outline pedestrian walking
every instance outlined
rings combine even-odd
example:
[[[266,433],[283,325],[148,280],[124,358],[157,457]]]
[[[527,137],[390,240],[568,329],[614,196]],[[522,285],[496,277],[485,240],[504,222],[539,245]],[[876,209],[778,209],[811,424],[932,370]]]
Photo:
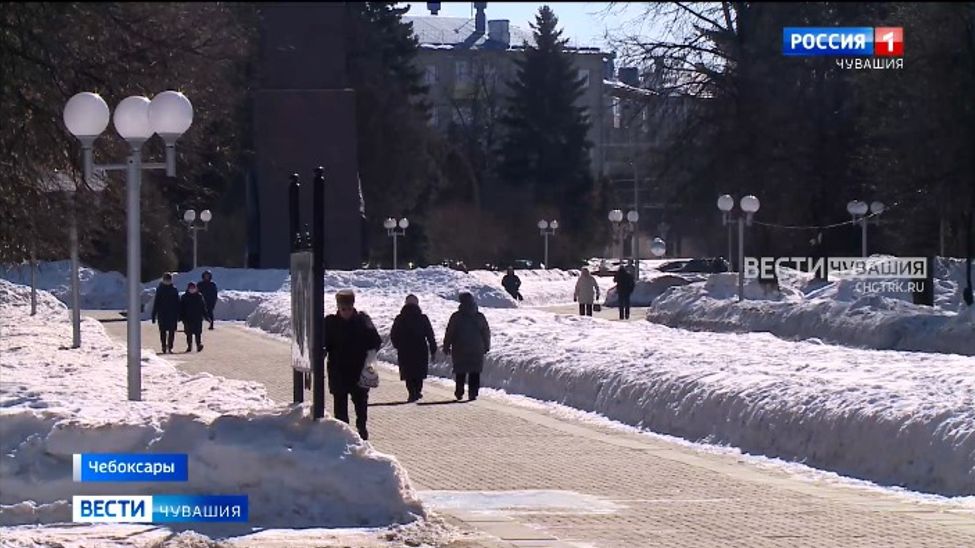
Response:
[[[630,317],[631,296],[635,288],[635,281],[633,275],[621,265],[613,280],[616,284],[617,294],[619,305],[619,319],[624,320]]]
[[[391,341],[398,354],[398,363],[401,380],[405,381],[408,392],[408,402],[414,402],[422,398],[422,392],[423,382],[428,373],[429,360],[435,356],[437,346],[434,333],[429,319],[420,309],[417,297],[411,294],[406,297],[406,301],[399,314],[394,320],[390,336]]]
[[[465,292],[459,295],[459,309],[450,316],[443,343],[444,353],[451,356],[456,385],[455,396],[458,401],[464,397],[465,380],[469,390],[469,401],[476,401],[480,384],[480,375],[483,369],[484,356],[490,349],[490,331],[488,323],[484,315],[478,311],[478,307],[472,294]]]
[[[180,294],[173,284],[172,273],[165,273],[156,289],[151,314],[151,323],[157,323],[159,330],[162,354],[171,353],[173,345],[178,322],[180,317]]]
[[[198,291],[196,284],[191,281],[187,286],[186,290],[180,299],[180,319],[183,324],[186,337],[187,347],[186,352],[190,352],[192,348],[192,342],[195,337],[197,352],[202,351],[203,347],[201,338],[204,319],[207,317],[207,313],[206,304],[203,297]]]
[[[524,299],[520,293],[521,280],[514,272],[513,267],[508,267],[506,275],[502,279],[502,285],[511,296],[520,301]]]
[[[587,268],[582,268],[580,276],[575,286],[574,295],[574,301],[579,302],[579,315],[592,316],[594,302],[599,299],[600,291],[598,284]]]
[[[202,279],[197,285],[198,290],[203,297],[208,312],[209,330],[214,330],[214,319],[215,308],[218,298],[218,287],[212,280],[212,272],[206,269],[202,274]]]
[[[327,374],[330,392],[333,396],[333,409],[335,418],[349,424],[348,400],[351,396],[356,415],[356,427],[362,440],[368,440],[367,422],[368,400],[368,389],[358,384],[370,352],[377,352],[381,346],[381,338],[368,314],[355,310],[355,294],[351,289],[337,291],[335,298],[338,312],[326,316],[324,320],[325,351],[327,355]]]

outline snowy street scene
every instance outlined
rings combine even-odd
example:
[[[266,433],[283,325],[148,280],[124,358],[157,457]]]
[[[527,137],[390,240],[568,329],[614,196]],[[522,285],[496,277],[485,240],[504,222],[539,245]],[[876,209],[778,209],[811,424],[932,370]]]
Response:
[[[0,7],[4,170],[0,195],[0,547],[264,548],[359,547],[954,547],[975,545],[975,257],[975,3],[581,3],[575,2],[32,3]]]

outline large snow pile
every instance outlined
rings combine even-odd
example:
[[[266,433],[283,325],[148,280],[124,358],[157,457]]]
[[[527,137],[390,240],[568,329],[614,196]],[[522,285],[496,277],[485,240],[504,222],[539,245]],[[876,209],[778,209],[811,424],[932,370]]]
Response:
[[[557,269],[550,270],[516,270],[515,274],[523,282],[519,290],[525,300],[519,302],[519,306],[531,306],[535,307],[572,304],[575,285],[579,275],[579,270],[566,271]],[[469,272],[471,276],[487,286],[502,288],[501,283],[506,271],[494,271],[478,270]],[[603,290],[607,285],[605,280],[600,282],[600,286]]]
[[[72,482],[72,454],[91,452],[168,452],[189,454],[189,482],[166,484],[165,493],[244,494],[249,496],[250,526],[277,527],[373,526],[411,522],[425,513],[396,459],[376,452],[345,424],[334,420],[314,422],[302,416],[302,408],[273,405],[261,385],[203,374],[187,375],[148,351],[142,362],[143,402],[127,401],[125,349],[110,341],[99,322],[87,318],[83,323],[83,347],[75,351],[62,348],[69,330],[67,309],[50,294],[40,291],[37,316],[29,316],[29,288],[0,280],[0,365],[2,369],[0,412],[0,525],[70,522],[70,496],[82,494],[151,494],[160,490],[159,484],[110,484]]]
[[[121,309],[126,307],[125,277],[118,272],[102,272],[82,265],[79,269],[79,290],[82,309]],[[39,262],[37,266],[37,288],[48,291],[63,303],[70,303],[71,294],[70,283],[71,262],[67,260],[52,262]],[[31,282],[31,270],[28,264],[11,266],[0,266],[0,279],[29,286]]]
[[[790,339],[816,338],[831,343],[870,348],[975,355],[975,323],[972,311],[961,303],[961,292],[964,286],[964,261],[940,259],[935,264],[935,307],[914,305],[910,293],[887,290],[875,293],[864,293],[855,280],[847,278],[824,282],[802,272],[783,270],[778,288],[749,279],[745,285],[745,301],[737,301],[737,275],[732,273],[711,275],[706,282],[677,287],[664,292],[654,301],[647,313],[647,320],[673,327],[701,330],[732,332],[767,332]],[[886,289],[886,285],[880,284],[876,288]]]
[[[641,279],[635,283],[634,291],[631,296],[631,307],[647,307],[660,295],[671,287],[684,285],[705,280],[702,276],[694,274],[670,274],[651,271],[645,275],[641,275]],[[606,291],[604,306],[619,307],[618,293],[615,284]]]
[[[724,334],[687,332],[649,323],[619,323],[584,317],[555,315],[543,311],[482,308],[490,323],[493,338],[481,384],[598,413],[624,423],[691,440],[733,445],[747,452],[793,460],[875,482],[946,495],[975,495],[975,359],[948,355],[850,349],[813,342],[790,343],[767,334]],[[378,291],[374,272],[344,275],[340,284],[326,287],[326,311],[334,310],[333,292],[343,287],[357,287],[357,308],[369,313],[385,338],[406,292],[387,286]],[[270,295],[247,320],[250,325],[287,335],[291,302],[287,294]],[[422,309],[430,316],[439,342],[456,303],[427,293],[419,296]],[[437,375],[450,376],[450,365],[440,355],[431,370]],[[380,357],[395,363],[395,353],[387,344]],[[457,293],[440,286],[442,293]]]

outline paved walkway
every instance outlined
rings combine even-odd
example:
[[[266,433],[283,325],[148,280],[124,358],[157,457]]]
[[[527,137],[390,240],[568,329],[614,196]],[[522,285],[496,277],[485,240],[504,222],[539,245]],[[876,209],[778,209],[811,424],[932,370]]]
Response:
[[[405,389],[391,369],[383,369],[381,386],[371,396],[369,431],[376,449],[395,455],[406,468],[415,487],[435,510],[500,539],[495,546],[735,546],[952,547],[975,546],[975,512],[948,509],[944,505],[923,504],[866,489],[793,478],[781,470],[759,467],[731,456],[708,454],[657,439],[559,417],[484,394],[475,402],[454,403],[450,387],[440,381],[428,382],[420,404],[405,404]],[[204,352],[170,356],[183,370],[263,382],[274,400],[290,402],[289,347],[282,341],[233,324],[218,324],[216,331],[204,331]],[[451,491],[503,492],[508,507],[529,500],[522,509],[482,513],[486,496]],[[124,322],[107,322],[108,333],[124,342]],[[144,323],[145,347],[156,347],[155,326]]]

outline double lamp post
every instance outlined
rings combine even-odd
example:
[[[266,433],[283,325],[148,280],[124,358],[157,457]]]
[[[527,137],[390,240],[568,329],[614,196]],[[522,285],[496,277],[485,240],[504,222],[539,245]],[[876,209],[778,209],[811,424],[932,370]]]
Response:
[[[392,238],[393,246],[393,269],[396,270],[398,266],[398,257],[397,238],[404,236],[409,225],[409,221],[405,218],[397,220],[389,216],[384,222],[384,227],[387,231],[387,235]]]
[[[97,93],[85,92],[79,93],[70,98],[64,108],[63,119],[68,131],[81,141],[83,155],[84,175],[86,181],[90,180],[94,171],[126,171],[127,181],[127,383],[128,400],[141,401],[141,339],[140,335],[141,313],[141,244],[140,191],[142,170],[165,170],[167,175],[173,178],[176,174],[175,142],[192,125],[193,113],[192,105],[186,96],[176,91],[165,91],[158,94],[151,100],[143,96],[131,96],[121,100],[112,117],[107,103]],[[111,116],[116,132],[130,145],[130,153],[125,164],[95,164],[93,157],[93,143],[107,128]],[[165,163],[142,163],[142,145],[157,133],[165,142]]]
[[[737,216],[738,232],[738,300],[743,301],[744,273],[744,228],[746,224],[750,226],[754,215],[760,208],[760,200],[753,195],[746,195],[740,199],[740,208],[742,213]],[[732,255],[732,230],[731,226],[735,219],[731,218],[731,213],[734,208],[735,200],[731,195],[726,194],[718,197],[717,204],[718,209],[722,211],[722,223],[728,227],[728,257],[730,262]]]
[[[201,230],[206,231],[208,223],[212,220],[212,213],[208,208],[199,213],[199,219],[202,224],[198,224],[195,222],[197,218],[197,214],[195,210],[186,210],[183,215],[183,220],[187,225],[192,234],[193,244],[193,269],[195,270],[198,265],[198,232]]]

